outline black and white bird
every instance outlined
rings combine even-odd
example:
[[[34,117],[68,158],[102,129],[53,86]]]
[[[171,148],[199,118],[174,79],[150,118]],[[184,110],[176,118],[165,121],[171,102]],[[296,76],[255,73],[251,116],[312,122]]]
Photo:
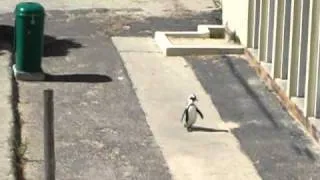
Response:
[[[188,98],[188,102],[186,107],[182,115],[181,121],[183,122],[184,126],[189,132],[192,131],[192,127],[195,122],[196,122],[197,118],[197,115],[198,113],[203,120],[203,115],[201,111],[198,108],[195,103],[197,101],[198,101],[196,96],[195,94],[191,94]]]

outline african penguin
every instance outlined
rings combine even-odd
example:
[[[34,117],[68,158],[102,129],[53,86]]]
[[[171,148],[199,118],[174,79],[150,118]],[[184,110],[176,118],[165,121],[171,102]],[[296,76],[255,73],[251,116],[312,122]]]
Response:
[[[196,122],[197,118],[197,115],[198,113],[203,120],[203,115],[202,113],[195,104],[196,101],[198,101],[196,96],[195,94],[191,94],[188,98],[188,102],[186,107],[182,115],[181,121],[183,122],[185,128],[187,128],[188,132],[192,131],[192,127],[195,122]]]

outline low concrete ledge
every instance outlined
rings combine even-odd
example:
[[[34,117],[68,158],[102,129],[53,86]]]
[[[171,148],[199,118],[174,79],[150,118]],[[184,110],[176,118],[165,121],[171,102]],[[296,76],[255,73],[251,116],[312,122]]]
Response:
[[[166,37],[170,37],[183,38],[210,38],[210,33],[208,32],[201,32],[185,31],[181,31],[177,32],[165,32]]]
[[[299,108],[300,111],[303,112],[304,112],[304,107],[305,101],[304,97],[291,97],[291,101],[295,104],[296,104],[297,108]]]
[[[272,68],[272,64],[267,62],[262,62],[260,63],[261,65],[268,74],[271,74]]]
[[[309,118],[311,128],[310,126],[310,129],[311,133],[313,137],[314,137],[317,142],[320,142],[319,137],[320,139],[320,119],[313,118]]]
[[[244,53],[244,49],[240,47],[239,48],[235,48],[211,46],[212,47],[208,46],[184,46],[180,45],[182,46],[178,46],[170,47],[166,48],[165,53],[166,56],[177,56],[196,55],[201,55],[220,54],[242,54]]]
[[[199,33],[200,32],[204,32],[209,33],[211,39],[212,38],[224,38],[226,37],[225,33],[226,34],[225,26],[223,25],[198,25],[197,29]]]
[[[161,50],[164,52],[171,46],[171,44],[167,37],[166,36],[165,32],[155,32],[155,38],[154,38]]]
[[[223,25],[198,25],[197,31],[179,31],[155,32],[154,38],[156,42],[162,51],[166,56],[173,56],[196,55],[223,54],[244,54],[244,46],[230,42],[224,37],[226,37],[225,33],[226,33],[225,29]],[[172,40],[176,38],[181,38],[178,43],[173,43]],[[185,41],[192,41],[191,37],[192,38],[196,39],[196,43],[184,42]]]
[[[275,81],[280,87],[282,91],[283,90],[285,93],[287,90],[288,83],[287,80],[282,79],[278,78],[276,78]]]

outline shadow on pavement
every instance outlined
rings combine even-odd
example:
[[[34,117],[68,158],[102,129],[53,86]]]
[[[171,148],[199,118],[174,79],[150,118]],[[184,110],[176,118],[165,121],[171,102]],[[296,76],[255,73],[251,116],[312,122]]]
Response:
[[[47,36],[44,37],[44,48],[43,57],[50,57],[61,56],[65,56],[69,53],[69,49],[81,48],[82,46],[81,44],[76,42],[72,39],[58,39],[54,37],[45,35]]]
[[[64,56],[68,55],[69,51],[69,49],[74,48],[79,48],[84,47],[79,43],[78,43],[71,39],[59,39],[55,37],[47,35],[44,35],[44,44],[43,57]],[[0,25],[0,50],[14,51],[13,46],[13,35],[14,27],[10,25]]]
[[[50,82],[81,82],[92,83],[96,83],[111,82],[112,80],[113,79],[108,76],[95,74],[74,74],[56,75],[51,75],[47,74],[46,77],[45,81]]]
[[[257,77],[256,73],[245,60],[235,56],[187,56],[186,59],[191,65],[203,87],[211,97],[213,103],[216,107],[221,117],[226,123],[235,124],[236,126],[231,128],[231,132],[239,141],[241,149],[251,160],[262,179],[292,179],[299,177],[306,179],[319,177],[319,172],[320,162],[317,153],[312,149],[313,143],[304,132],[294,121],[282,107],[273,93],[269,91],[261,80]]]
[[[197,126],[193,126],[191,129],[192,132],[227,132],[225,133],[229,132],[228,130],[220,129],[209,128]]]
[[[228,67],[230,71],[233,75],[238,81],[245,90],[248,95],[253,99],[258,106],[261,111],[273,125],[275,128],[279,128],[279,126],[277,122],[272,114],[268,109],[265,104],[260,98],[259,96],[252,88],[248,83],[246,79],[241,75],[241,72],[240,72],[236,69],[234,64],[228,56],[223,56]]]

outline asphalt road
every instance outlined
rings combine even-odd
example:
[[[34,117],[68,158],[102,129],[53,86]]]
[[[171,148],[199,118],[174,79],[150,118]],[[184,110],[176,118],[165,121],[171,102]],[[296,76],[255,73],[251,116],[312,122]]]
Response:
[[[23,143],[27,144],[27,150],[25,155],[26,161],[24,168],[24,176],[28,179],[42,179],[43,175],[42,146],[43,116],[42,112],[43,104],[42,90],[49,88],[54,89],[57,174],[57,179],[86,179],[90,178],[99,179],[150,179],[170,179],[171,176],[166,163],[158,146],[155,142],[137,98],[122,63],[109,38],[114,35],[129,36],[150,36],[154,30],[169,29],[175,30],[182,29],[195,29],[197,24],[202,22],[209,23],[216,21],[207,13],[191,14],[174,18],[164,17],[149,17],[134,15],[136,10],[114,11],[106,9],[94,9],[90,10],[77,10],[67,11],[55,10],[47,12],[46,22],[44,56],[42,64],[44,71],[49,74],[47,81],[38,83],[18,82],[16,95],[19,99],[18,108],[22,125],[21,133]],[[1,16],[1,25],[0,29],[3,33],[2,44],[8,44],[12,43],[13,15],[9,13]],[[10,46],[0,46],[10,51]],[[126,16],[119,14],[125,12]]]

